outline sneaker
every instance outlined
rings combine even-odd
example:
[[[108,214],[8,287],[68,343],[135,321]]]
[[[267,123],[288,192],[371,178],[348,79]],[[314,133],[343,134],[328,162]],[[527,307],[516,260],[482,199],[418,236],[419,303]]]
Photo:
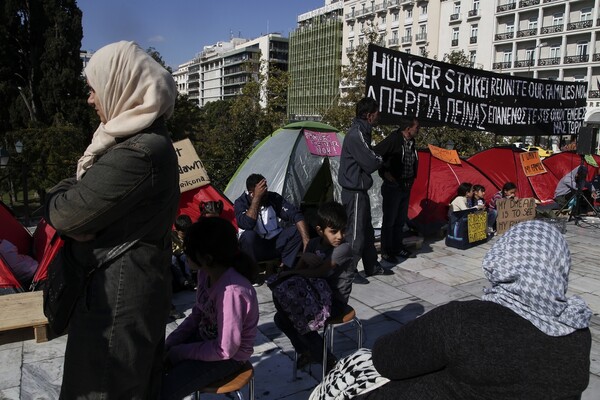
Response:
[[[398,256],[404,258],[416,258],[416,255],[404,248],[402,248],[395,254]]]
[[[367,277],[379,275],[393,275],[394,273],[392,270],[384,268],[378,265],[378,266],[375,267],[373,273],[370,274],[366,274]]]
[[[382,254],[381,257],[382,261],[393,264],[397,264],[399,263],[397,258],[393,255]]]
[[[354,274],[353,283],[358,284],[368,284],[369,282],[366,278],[359,273],[358,272]]]

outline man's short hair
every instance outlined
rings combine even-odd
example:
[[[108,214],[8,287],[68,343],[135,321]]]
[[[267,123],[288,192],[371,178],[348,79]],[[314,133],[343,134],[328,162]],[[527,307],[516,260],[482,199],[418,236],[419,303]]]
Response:
[[[317,225],[323,229],[328,227],[332,229],[342,230],[346,228],[347,222],[347,214],[345,208],[342,204],[333,201],[324,203],[318,208],[317,213]]]
[[[176,230],[184,232],[192,225],[192,221],[191,217],[185,214],[180,214],[182,215],[177,216],[174,225]]]
[[[359,101],[356,105],[356,118],[366,119],[368,113],[373,113],[378,111],[379,106],[376,100],[372,98],[366,97]]]
[[[413,124],[418,123],[418,121],[416,118],[412,117],[405,116],[400,119],[398,125],[398,130],[399,132],[403,132],[404,130],[413,126]]]
[[[253,190],[258,183],[262,180],[265,179],[263,175],[257,174],[252,174],[247,178],[246,183],[246,189],[249,191]]]

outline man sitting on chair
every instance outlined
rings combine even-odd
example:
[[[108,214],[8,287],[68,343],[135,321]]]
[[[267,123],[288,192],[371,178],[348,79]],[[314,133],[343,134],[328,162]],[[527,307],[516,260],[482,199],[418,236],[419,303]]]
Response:
[[[310,238],[307,225],[302,214],[298,208],[287,201],[278,193],[268,191],[266,179],[261,174],[252,174],[247,178],[246,183],[247,192],[243,193],[234,203],[234,210],[240,233],[239,237],[240,249],[248,254],[257,262],[281,257],[282,264],[288,268],[293,267],[296,256],[300,250],[304,249]],[[283,222],[285,226],[281,226],[279,222]]]
[[[555,190],[554,199],[561,209],[566,208],[572,198],[576,195],[578,190],[589,189],[582,192],[582,194],[589,205],[593,204],[591,198],[595,196],[595,190],[591,183],[586,181],[588,170],[586,166],[582,164],[568,173],[559,181]],[[575,212],[585,212],[587,209],[586,202],[580,202],[579,209]]]

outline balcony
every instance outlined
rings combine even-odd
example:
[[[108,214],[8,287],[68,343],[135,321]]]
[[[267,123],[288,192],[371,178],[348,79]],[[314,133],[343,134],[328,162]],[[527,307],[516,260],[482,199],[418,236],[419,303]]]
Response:
[[[495,40],[501,40],[512,39],[514,36],[514,32],[505,32],[507,33],[496,34],[495,36]]]
[[[519,3],[519,7],[525,7],[537,5],[540,3],[540,0],[521,0]]]
[[[555,1],[559,1],[557,0],[543,0],[543,2],[544,4],[553,2]]]
[[[471,36],[469,40],[470,45],[471,44],[473,44],[477,43],[477,36]]]
[[[563,30],[563,25],[561,24],[559,25],[555,25],[545,26],[541,28],[540,34],[544,34],[562,32]]]
[[[398,46],[399,44],[399,39],[397,38],[392,38],[394,39],[389,39],[388,42],[388,46]]]
[[[413,3],[415,1],[413,0],[402,0],[399,2],[403,5],[409,5]]]
[[[513,10],[516,8],[516,3],[510,3],[506,4],[497,6],[497,12],[502,12],[506,11]]]
[[[600,26],[600,18],[598,18],[596,22],[596,26]]]
[[[499,62],[493,63],[493,64],[492,68],[495,69],[499,69],[499,70],[511,68],[511,63],[510,61],[508,62]]]
[[[517,31],[517,38],[533,36],[537,35],[537,28],[535,28],[531,29],[521,30]]]
[[[528,59],[526,60],[517,60],[516,59],[514,68],[519,68],[535,66],[535,60]]]
[[[593,56],[592,60],[595,61],[600,61],[600,53],[595,53]]]
[[[421,32],[423,33],[416,34],[415,39],[415,40],[418,44],[418,42],[426,41],[427,39],[427,34],[426,32]]]
[[[402,44],[410,44],[412,41],[412,35],[406,35],[408,36],[403,36],[401,39]]]
[[[355,50],[355,48],[353,47],[347,47],[346,49],[346,53],[349,54],[353,53]]]
[[[387,4],[390,9],[395,8],[399,8],[400,2],[400,0],[388,0]]]
[[[478,9],[473,9],[468,11],[468,16],[469,20],[471,18],[479,17],[480,15],[480,10]]]
[[[346,20],[352,20],[356,18],[356,12],[353,11],[353,12],[346,14],[345,17]]]
[[[538,64],[540,66],[560,65],[560,57],[553,57],[549,58],[540,58]]]
[[[564,57],[564,63],[566,64],[581,63],[586,62],[589,60],[589,56],[590,55],[586,54],[584,55],[568,56]]]
[[[383,3],[375,5],[374,7],[374,11],[379,14],[380,13],[387,13],[387,8],[388,6],[386,2],[384,1]]]
[[[459,13],[455,13],[450,15],[450,22],[452,23],[459,22],[460,20],[460,15]]]
[[[572,22],[567,24],[567,29],[568,31],[573,30],[588,28],[593,26],[593,21],[591,20],[585,20],[587,21]]]
[[[600,98],[600,90],[593,90],[588,92],[588,98]]]
[[[451,46],[455,47],[458,46],[458,39],[452,39],[451,44]]]

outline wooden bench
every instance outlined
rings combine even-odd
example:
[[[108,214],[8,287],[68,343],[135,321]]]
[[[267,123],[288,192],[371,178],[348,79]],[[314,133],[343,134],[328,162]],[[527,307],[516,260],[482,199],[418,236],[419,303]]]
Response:
[[[43,312],[43,291],[36,291],[34,292],[28,292],[4,295],[0,296],[0,332],[3,333],[10,331],[19,330],[23,331],[23,328],[33,328],[35,338],[37,343],[48,341],[48,322]]]

